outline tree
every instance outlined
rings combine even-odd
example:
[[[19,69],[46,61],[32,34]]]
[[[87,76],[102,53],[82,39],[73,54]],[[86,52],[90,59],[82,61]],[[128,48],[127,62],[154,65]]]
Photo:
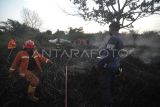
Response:
[[[75,39],[84,37],[84,34],[83,27],[75,28],[69,27],[68,36],[69,39],[74,40]]]
[[[21,37],[20,36],[27,34],[31,35],[32,33],[34,35],[40,32],[38,31],[40,30],[32,28],[24,24],[22,24],[19,22],[15,20],[9,19],[6,21],[1,21],[0,24],[0,30],[5,33],[10,33],[12,35]]]
[[[69,35],[76,34],[83,34],[84,33],[83,28],[84,27],[76,28],[69,27],[69,34],[68,32]]]
[[[65,32],[61,30],[57,29],[57,31],[53,34],[59,36],[64,36],[65,34]]]
[[[39,16],[38,13],[37,13],[34,11],[32,11],[26,8],[24,8],[22,12],[22,16],[24,24],[25,24],[35,29],[39,29],[41,27],[42,23],[42,21]]]
[[[135,49],[136,47],[136,42],[139,36],[139,35],[136,31],[132,30],[130,30],[130,33],[133,39],[133,45]]]
[[[70,0],[73,4],[77,6],[79,11],[78,10],[78,15],[82,16],[84,19],[88,21],[93,20],[101,24],[112,23],[114,20],[114,22],[118,22],[120,24],[120,28],[130,28],[134,26],[132,24],[137,20],[141,18],[149,16],[155,14],[159,14],[160,10],[160,5],[158,4],[160,1],[160,0]]]
[[[51,30],[47,30],[45,33],[48,35],[52,35],[52,31]]]
[[[26,32],[29,28],[29,27],[23,24],[19,23],[19,22],[14,20],[8,19],[8,20],[4,22],[5,21],[0,22],[0,30],[4,32],[7,32],[11,34],[16,36],[17,35],[18,36],[24,33],[26,33]]]

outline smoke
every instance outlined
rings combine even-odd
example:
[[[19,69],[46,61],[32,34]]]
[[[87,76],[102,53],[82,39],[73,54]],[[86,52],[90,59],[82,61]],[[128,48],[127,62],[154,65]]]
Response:
[[[96,35],[92,44],[94,46],[95,46],[100,49],[103,48],[104,48],[104,47],[109,39],[111,37],[109,35],[105,36],[102,36]]]
[[[149,37],[141,36],[136,38],[135,40],[132,36],[126,37],[124,42],[127,47],[128,45],[128,48],[133,48],[135,49],[132,55],[133,56],[138,58],[143,61],[143,62],[147,64],[160,62],[160,38],[158,38],[154,35],[153,37],[152,35]]]
[[[143,35],[145,36],[140,36],[136,38],[133,38],[133,36],[129,36],[129,35],[127,36],[123,36],[122,39],[123,37],[123,42],[126,50],[128,50],[128,53],[132,55],[131,56],[138,58],[144,62],[146,64],[155,63],[160,62],[160,36],[152,35],[150,37]],[[108,41],[110,37],[110,36],[103,37],[101,36],[96,36],[94,41],[93,45],[100,48],[103,48]]]

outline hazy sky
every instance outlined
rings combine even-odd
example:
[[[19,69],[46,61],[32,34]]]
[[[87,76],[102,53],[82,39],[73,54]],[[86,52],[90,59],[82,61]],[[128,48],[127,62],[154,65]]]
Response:
[[[74,27],[72,28],[78,27],[76,28],[83,27],[85,32],[96,32],[101,31],[108,30],[108,25],[102,26],[101,27],[98,23],[92,22],[85,22],[81,17],[75,16],[70,16],[63,12],[63,10],[70,12],[76,11],[74,10],[74,6],[71,2],[70,4],[70,0],[0,0],[0,21],[6,21],[9,17],[9,19],[13,19],[22,22],[22,10],[23,8],[27,8],[31,10],[36,11],[39,15],[43,22],[41,29],[41,31],[50,30],[52,30],[54,33],[57,29],[64,30],[68,30],[68,27]],[[150,30],[160,30],[160,16],[156,15],[149,17],[138,20],[134,25],[134,29],[140,32]]]

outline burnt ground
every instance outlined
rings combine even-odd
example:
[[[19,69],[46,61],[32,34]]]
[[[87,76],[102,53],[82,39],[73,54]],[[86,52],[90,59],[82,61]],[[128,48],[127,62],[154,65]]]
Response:
[[[68,59],[53,59],[56,63],[53,65],[43,65],[44,72],[40,76],[41,83],[37,89],[37,95],[41,99],[37,102],[33,102],[28,99],[26,91],[28,83],[17,75],[13,76],[12,78],[8,78],[8,71],[10,64],[6,60],[7,55],[3,52],[0,56],[0,106],[3,107],[64,107],[65,89],[65,64]],[[156,107],[160,106],[160,63],[158,62],[151,64],[145,64],[140,60],[129,55],[122,63],[123,68],[123,72],[121,75],[117,76],[114,82],[113,87],[113,94],[114,102],[113,107]],[[94,68],[95,60],[73,58],[68,63],[68,107],[100,107],[101,103],[101,98],[99,94],[98,83],[99,72]]]

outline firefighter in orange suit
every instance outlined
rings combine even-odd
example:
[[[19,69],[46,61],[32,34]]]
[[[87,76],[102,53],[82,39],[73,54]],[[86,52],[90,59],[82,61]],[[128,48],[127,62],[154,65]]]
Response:
[[[16,42],[15,38],[12,38],[8,43],[8,59],[10,59],[10,57],[13,52],[13,51],[16,47]]]
[[[12,64],[10,68],[10,74],[12,75],[16,70],[18,71],[20,76],[25,78],[28,82],[29,80],[28,95],[33,101],[37,101],[38,99],[39,98],[35,96],[35,90],[36,88],[39,84],[39,78],[31,71],[38,71],[42,72],[42,68],[41,65],[43,62],[46,63],[50,63],[52,64],[53,62],[51,60],[44,57],[39,53],[35,50],[34,51],[35,47],[35,43],[31,40],[29,40],[25,42],[24,47],[23,45],[24,50],[20,51],[17,55]]]
[[[8,50],[10,50],[16,48],[16,40],[14,38],[12,39],[8,42]]]

